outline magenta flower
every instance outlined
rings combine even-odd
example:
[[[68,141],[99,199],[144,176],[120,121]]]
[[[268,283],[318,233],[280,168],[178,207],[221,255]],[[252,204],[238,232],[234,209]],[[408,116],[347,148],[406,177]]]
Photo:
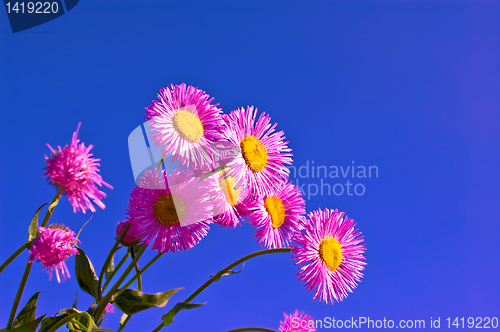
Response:
[[[256,237],[259,243],[263,244],[268,248],[280,248],[288,246],[289,240],[296,231],[301,230],[305,212],[305,202],[298,188],[290,182],[279,192],[275,195],[266,197],[262,199],[246,202],[245,206],[248,212],[247,215],[250,219],[251,223],[256,226]]]
[[[85,147],[83,142],[79,144],[80,140],[76,138],[81,124],[80,122],[76,131],[73,135],[71,144],[61,148],[59,145],[57,151],[47,144],[52,153],[51,157],[45,157],[47,164],[45,175],[48,177],[50,183],[63,189],[64,193],[68,195],[69,201],[73,208],[74,212],[81,210],[84,214],[88,208],[91,212],[97,212],[90,200],[103,209],[106,208],[101,199],[106,197],[106,194],[98,189],[96,185],[100,186],[104,185],[112,190],[113,187],[106,183],[98,173],[99,159],[92,158],[93,154],[89,153],[93,146]]]
[[[311,317],[311,316],[297,310],[296,309],[295,313],[288,315],[284,313],[285,321],[280,321],[280,325],[279,330],[281,332],[315,332],[316,330],[314,326],[314,322]]]
[[[343,219],[344,213],[337,210],[326,210],[319,210],[309,213],[304,232],[297,232],[292,239],[298,245],[291,245],[292,253],[298,255],[291,257],[297,260],[296,265],[303,264],[298,273],[299,280],[306,282],[305,287],[310,292],[316,288],[314,297],[315,301],[319,296],[320,302],[340,302],[355,288],[363,275],[361,272],[366,264],[363,254],[366,250],[365,245],[361,244],[363,237],[355,227],[354,220],[347,218]]]
[[[289,171],[285,164],[292,164],[290,151],[283,139],[285,138],[282,131],[274,133],[275,125],[271,125],[269,116],[262,113],[256,122],[257,109],[252,106],[246,109],[242,108],[233,111],[228,115],[223,115],[224,125],[221,134],[231,142],[238,151],[235,158],[228,164],[228,174],[236,179],[236,188],[240,187],[246,181],[249,187],[249,199],[260,198],[274,195],[284,184],[288,177]]]
[[[163,169],[160,175],[156,172],[146,171],[140,181],[139,186],[133,189],[127,210],[128,220],[136,230],[140,238],[140,243],[144,243],[149,246],[152,242],[152,249],[161,252],[175,252],[191,248],[199,242],[206,235],[209,228],[208,223],[212,222],[212,213],[213,205],[210,199],[211,195],[210,190],[198,182],[191,171],[183,172],[176,170],[171,174],[167,176]]]
[[[158,96],[159,101],[155,101],[146,108],[146,116],[153,133],[151,137],[157,146],[163,146],[162,153],[167,156],[172,154],[173,162],[180,160],[181,165],[192,169],[207,168],[213,163],[212,153],[215,149],[213,143],[220,140],[219,127],[222,123],[221,118],[221,109],[217,108],[218,104],[211,105],[212,98],[200,89],[182,83],[181,85],[172,85],[161,90]]]
[[[43,264],[50,274],[50,280],[52,277],[52,273],[55,269],[57,280],[59,283],[67,277],[70,277],[70,274],[65,263],[65,260],[72,255],[79,254],[75,246],[78,241],[74,236],[76,234],[63,226],[53,224],[46,228],[42,227],[38,227],[39,236],[34,240],[30,249],[30,253],[29,262],[32,263],[35,259]]]
[[[214,222],[225,228],[230,227],[235,227],[240,224],[244,211],[245,213],[244,201],[248,194],[248,187],[244,184],[236,189],[236,183],[233,177],[224,177],[224,171],[220,171],[204,180],[204,182],[208,188],[213,189],[211,191],[212,195],[211,200],[214,204],[213,215]]]
[[[108,313],[115,313],[115,311],[114,306],[110,303],[108,303],[105,308],[103,313],[105,314]]]
[[[135,228],[131,223],[131,225],[125,234],[121,242],[120,243],[125,246],[130,247],[135,245],[138,244],[140,238]],[[121,234],[123,231],[125,227],[129,222],[127,221],[128,220],[124,221],[117,223],[116,234],[117,239]]]

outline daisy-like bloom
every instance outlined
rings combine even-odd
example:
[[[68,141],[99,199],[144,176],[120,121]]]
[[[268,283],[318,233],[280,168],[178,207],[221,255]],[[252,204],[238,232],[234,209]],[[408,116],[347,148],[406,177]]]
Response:
[[[361,272],[366,264],[363,254],[366,250],[365,245],[361,244],[363,237],[355,227],[354,220],[347,218],[343,219],[344,213],[337,210],[326,209],[314,211],[308,214],[308,218],[303,232],[297,232],[292,239],[298,245],[291,245],[292,253],[298,255],[291,257],[297,260],[295,264],[304,264],[298,272],[299,280],[306,282],[305,287],[310,292],[315,289],[314,299],[319,298],[320,302],[340,302],[355,288],[363,275]]]
[[[259,243],[263,244],[268,248],[280,248],[288,246],[289,241],[293,234],[302,228],[303,216],[305,213],[305,202],[298,188],[290,182],[279,192],[272,196],[268,196],[263,199],[256,200],[245,203],[249,218],[251,223],[256,226],[256,237]]]
[[[140,238],[135,227],[131,224],[120,243],[125,246],[130,247],[135,245],[138,244]],[[127,221],[122,221],[117,224],[116,233],[117,238],[120,236],[123,231],[125,227],[129,222]]]
[[[103,209],[106,208],[101,199],[106,197],[105,193],[99,190],[97,186],[104,185],[112,190],[112,186],[103,181],[102,177],[98,173],[99,159],[92,158],[93,154],[90,151],[94,145],[86,147],[83,142],[79,144],[80,140],[77,137],[81,123],[79,123],[76,131],[73,135],[71,144],[61,148],[59,145],[56,151],[47,143],[53,155],[49,157],[45,156],[47,164],[45,175],[51,184],[63,189],[64,193],[68,195],[69,201],[73,208],[74,212],[81,210],[84,214],[88,208],[91,212],[97,212],[90,200]]]
[[[283,132],[273,132],[277,124],[271,125],[269,116],[262,113],[256,122],[257,108],[251,107],[234,110],[228,115],[222,115],[225,125],[220,134],[226,138],[238,149],[238,153],[228,165],[228,173],[236,179],[236,187],[241,186],[246,181],[250,190],[249,199],[260,198],[273,195],[283,186],[289,175],[289,171],[285,164],[292,164],[290,151],[283,139]]]
[[[292,314],[288,315],[284,313],[285,321],[280,321],[280,325],[279,330],[281,332],[315,332],[316,330],[314,326],[314,322],[311,317],[311,316],[297,310]]]
[[[203,91],[192,86],[188,86],[184,83],[180,85],[172,85],[161,90],[158,95],[159,101],[155,101],[146,108],[146,117],[153,133],[151,136],[156,146],[163,146],[162,153],[167,156],[172,154],[174,162],[180,160],[181,165],[192,169],[204,167],[212,163],[212,154],[213,148],[212,143],[221,140],[219,129],[221,123],[221,109],[217,108],[218,104],[212,105],[212,99]]]
[[[192,171],[181,172],[177,169],[167,176],[164,170],[159,174],[148,170],[144,173],[144,177],[140,178],[140,184],[132,190],[131,196],[127,210],[128,220],[132,225],[140,238],[139,242],[149,246],[152,242],[152,249],[161,252],[175,252],[189,249],[198,243],[207,233],[209,229],[208,223],[212,222],[212,213],[213,205],[210,200],[211,194],[211,189],[207,188],[194,177]]]
[[[213,217],[214,221],[222,227],[235,227],[240,224],[241,219],[245,211],[244,203],[243,203],[248,194],[248,189],[244,184],[236,189],[236,182],[234,178],[230,176],[226,177],[223,169],[221,171],[207,178],[207,186],[212,189],[212,195],[211,199],[214,204]]]
[[[34,240],[30,249],[30,253],[29,262],[32,263],[35,259],[43,264],[50,274],[50,280],[52,277],[52,272],[55,270],[57,280],[59,283],[67,277],[70,277],[65,261],[70,256],[79,253],[75,247],[76,243],[80,241],[75,238],[75,233],[62,225],[52,224],[48,228],[38,227],[39,236]]]

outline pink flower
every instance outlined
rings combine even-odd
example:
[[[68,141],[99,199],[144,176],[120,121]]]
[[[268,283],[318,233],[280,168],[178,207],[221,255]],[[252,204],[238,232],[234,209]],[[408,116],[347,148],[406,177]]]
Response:
[[[363,255],[366,250],[361,234],[355,227],[354,220],[347,218],[343,219],[344,213],[337,210],[330,210],[326,209],[314,211],[308,214],[308,218],[303,232],[297,232],[292,239],[297,244],[291,246],[292,253],[298,255],[291,257],[297,260],[296,265],[303,264],[298,273],[299,280],[306,282],[305,286],[310,292],[316,288],[314,297],[315,301],[319,297],[320,301],[330,302],[341,301],[355,288],[363,275],[362,271],[366,263]]]
[[[110,303],[108,303],[105,308],[104,310],[104,314],[109,313],[115,313],[115,311],[114,306]]]
[[[251,223],[256,226],[256,237],[259,243],[263,244],[268,248],[281,248],[287,246],[292,235],[303,227],[302,224],[304,219],[305,209],[305,202],[298,188],[290,182],[286,185],[275,195],[267,196],[263,199],[256,200],[245,203],[246,210]]]
[[[79,254],[75,246],[78,241],[74,236],[76,234],[63,226],[53,224],[46,228],[42,227],[38,227],[39,235],[33,242],[30,252],[29,262],[32,263],[35,259],[43,264],[50,273],[50,278],[52,277],[52,273],[55,269],[57,281],[61,282],[60,272],[63,280],[70,275],[66,265],[65,260],[72,255]]]
[[[138,242],[140,237],[138,236],[136,228],[131,225],[125,234],[121,242],[121,244],[128,247],[136,245]],[[117,238],[120,236],[123,231],[125,227],[129,222],[127,220],[118,223],[117,226],[116,230],[116,234]]]
[[[236,189],[235,179],[231,177],[225,177],[223,169],[219,173],[214,174],[203,181],[211,191],[212,195],[211,200],[214,204],[213,214],[214,216],[214,222],[225,228],[238,226],[243,218],[244,208],[244,201],[248,193],[248,189],[244,184]]]
[[[289,171],[285,164],[291,164],[292,160],[289,148],[284,140],[283,131],[274,132],[276,124],[271,124],[271,118],[263,112],[256,120],[257,110],[253,106],[246,109],[242,108],[233,111],[228,115],[222,115],[225,125],[221,131],[222,136],[229,140],[236,152],[234,157],[228,164],[228,175],[236,179],[236,189],[246,183],[249,188],[249,199],[261,198],[273,195],[283,187],[289,175]]]
[[[288,315],[284,313],[285,320],[282,322],[280,320],[280,325],[279,332],[315,332],[316,330],[314,327],[314,322],[311,317],[311,316],[297,310],[296,309],[295,313]]]
[[[80,122],[76,131],[73,135],[71,144],[61,148],[59,145],[57,151],[47,144],[52,153],[51,157],[45,157],[47,164],[45,175],[48,177],[50,183],[63,189],[64,193],[68,195],[69,201],[73,208],[74,212],[81,210],[84,214],[88,208],[91,212],[96,212],[91,200],[104,210],[105,206],[100,198],[106,198],[106,194],[98,189],[96,185],[100,186],[104,185],[112,189],[112,186],[102,180],[102,178],[98,173],[99,159],[92,158],[93,154],[89,153],[93,146],[91,144],[87,147],[77,139],[78,132],[81,124]]]
[[[161,90],[158,95],[159,101],[154,101],[146,110],[147,119],[153,133],[151,137],[156,146],[162,146],[162,153],[167,156],[172,154],[174,163],[178,159],[183,167],[194,169],[207,168],[213,161],[214,143],[220,141],[219,127],[221,123],[221,109],[217,108],[218,104],[212,105],[212,98],[200,89],[182,83],[181,85],[171,85]]]
[[[182,172],[177,169],[167,176],[164,169],[159,175],[156,170],[152,172],[146,169],[138,187],[133,188],[127,210],[128,220],[136,230],[141,242],[148,246],[152,243],[152,249],[161,252],[175,252],[192,248],[208,233],[209,228],[208,224],[212,222],[213,205],[209,198],[213,196],[208,189],[194,177],[192,171]]]

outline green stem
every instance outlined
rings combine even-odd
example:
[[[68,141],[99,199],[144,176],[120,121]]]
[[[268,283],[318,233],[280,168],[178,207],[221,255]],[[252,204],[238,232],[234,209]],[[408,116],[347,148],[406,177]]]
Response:
[[[134,267],[137,262],[145,251],[146,247],[141,247],[141,248],[134,259],[132,261],[119,279],[99,303],[96,309],[94,316],[94,321],[97,322],[102,314],[106,306],[110,301],[112,297],[123,282]]]
[[[13,321],[22,296],[23,291],[27,281],[32,265],[33,264],[28,262],[26,266],[16,295],[7,326],[7,330],[10,330],[12,327]]]
[[[80,316],[80,313],[76,312],[64,318],[52,326],[47,332],[54,332],[61,327],[70,321],[74,318]]]
[[[0,267],[0,274],[14,259],[26,249],[27,249],[29,242],[28,242],[24,244],[9,257]]]
[[[100,274],[98,282],[98,298],[101,299],[102,297],[102,280],[105,272],[113,256],[117,250],[117,248],[120,243],[124,237],[131,225],[130,223],[127,223],[117,239],[116,240],[114,245],[110,251],[106,259],[100,272]]]
[[[273,332],[278,332],[278,331],[271,329],[256,327],[247,327],[243,328],[233,329],[226,332],[234,332],[251,331],[256,331]]]
[[[223,269],[218,272],[206,282],[187,298],[183,302],[189,302],[191,301],[212,283],[218,280],[227,272],[233,268],[246,261],[252,258],[263,255],[272,253],[283,252],[290,252],[292,248],[278,248],[274,249],[267,249],[258,251],[243,257],[236,261],[232,263]],[[165,326],[162,321],[156,328],[151,331],[156,332],[161,330]]]
[[[78,326],[80,330],[85,331],[88,329],[87,327],[77,320],[75,319],[67,323],[70,324],[76,325]]]
[[[132,315],[128,315],[124,322],[123,323],[117,331],[117,332],[121,332],[124,328],[130,319]]]
[[[292,248],[278,248],[276,249],[271,249],[261,250],[248,255],[243,257],[227,266],[227,267],[217,273],[201,286],[185,300],[182,302],[189,302],[191,301],[212,283],[218,280],[228,271],[246,261],[252,258],[263,255],[271,253],[284,252],[290,252]]]
[[[130,254],[128,251],[122,258],[106,281],[103,286],[102,291],[104,291],[116,273],[121,267],[123,265]]]
[[[57,205],[60,198],[60,197],[64,191],[62,188],[59,188],[47,211],[42,223],[41,227],[46,227],[49,221],[54,209]]]
[[[138,276],[137,281],[137,289],[138,291],[142,291],[142,280],[140,270],[138,263],[135,265],[136,275]]]
[[[115,296],[117,296],[119,295],[131,285],[132,285],[134,281],[138,279],[151,265],[163,255],[163,253],[159,253],[142,269],[128,282],[117,292]]]
[[[13,305],[10,315],[7,327],[8,330],[12,328],[13,321],[23,293],[26,284],[32,265],[29,260],[24,271]],[[54,197],[43,220],[42,227],[45,227],[48,223],[55,207],[56,206],[63,191],[62,188],[59,188]]]

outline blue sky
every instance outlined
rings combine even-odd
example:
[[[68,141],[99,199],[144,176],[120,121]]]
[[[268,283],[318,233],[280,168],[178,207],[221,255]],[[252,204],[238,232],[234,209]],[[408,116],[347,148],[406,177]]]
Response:
[[[99,269],[113,243],[116,222],[124,219],[128,198],[134,183],[127,146],[128,134],[145,120],[145,108],[164,85],[186,83],[207,91],[226,113],[240,106],[254,105],[271,116],[290,142],[296,168],[306,165],[378,167],[378,178],[299,178],[305,189],[321,184],[321,179],[330,184],[361,183],[365,189],[364,195],[308,195],[306,209],[338,208],[356,221],[365,238],[368,264],[360,286],[344,301],[330,306],[314,301],[294,275],[298,270],[288,254],[267,255],[248,262],[241,274],[225,277],[195,299],[208,305],[178,314],[169,331],[220,331],[247,326],[262,326],[276,329],[284,311],[304,310],[316,319],[361,317],[414,320],[441,317],[442,327],[447,317],[493,317],[499,313],[500,172],[500,4],[492,1],[351,1],[81,1],[71,12],[43,25],[13,35],[5,12],[0,14],[0,149],[2,153],[0,187],[0,261],[26,241],[28,225],[35,210],[55,194],[43,177],[44,157],[49,151],[45,144],[66,145],[81,120],[80,139],[94,145],[93,154],[102,161],[101,176],[115,188],[107,191],[106,208],[95,213],[81,236],[81,246]],[[232,230],[213,227],[208,236],[189,252],[166,255],[144,275],[144,292],[153,293],[184,286],[172,299],[170,305],[187,297],[212,274],[238,258],[259,249],[250,224]],[[22,302],[40,289],[39,313],[52,315],[58,310],[72,305],[77,286],[74,276],[60,285],[49,277],[39,264],[34,264]],[[0,326],[5,326],[27,256],[26,252],[1,274]],[[91,215],[74,214],[65,197],[57,208],[52,220],[78,230]],[[150,331],[169,307],[136,314],[129,323],[128,331]],[[116,330],[120,313],[109,314],[103,326]],[[86,310],[92,299],[81,291],[79,309]],[[73,272],[74,258],[67,263]]]

